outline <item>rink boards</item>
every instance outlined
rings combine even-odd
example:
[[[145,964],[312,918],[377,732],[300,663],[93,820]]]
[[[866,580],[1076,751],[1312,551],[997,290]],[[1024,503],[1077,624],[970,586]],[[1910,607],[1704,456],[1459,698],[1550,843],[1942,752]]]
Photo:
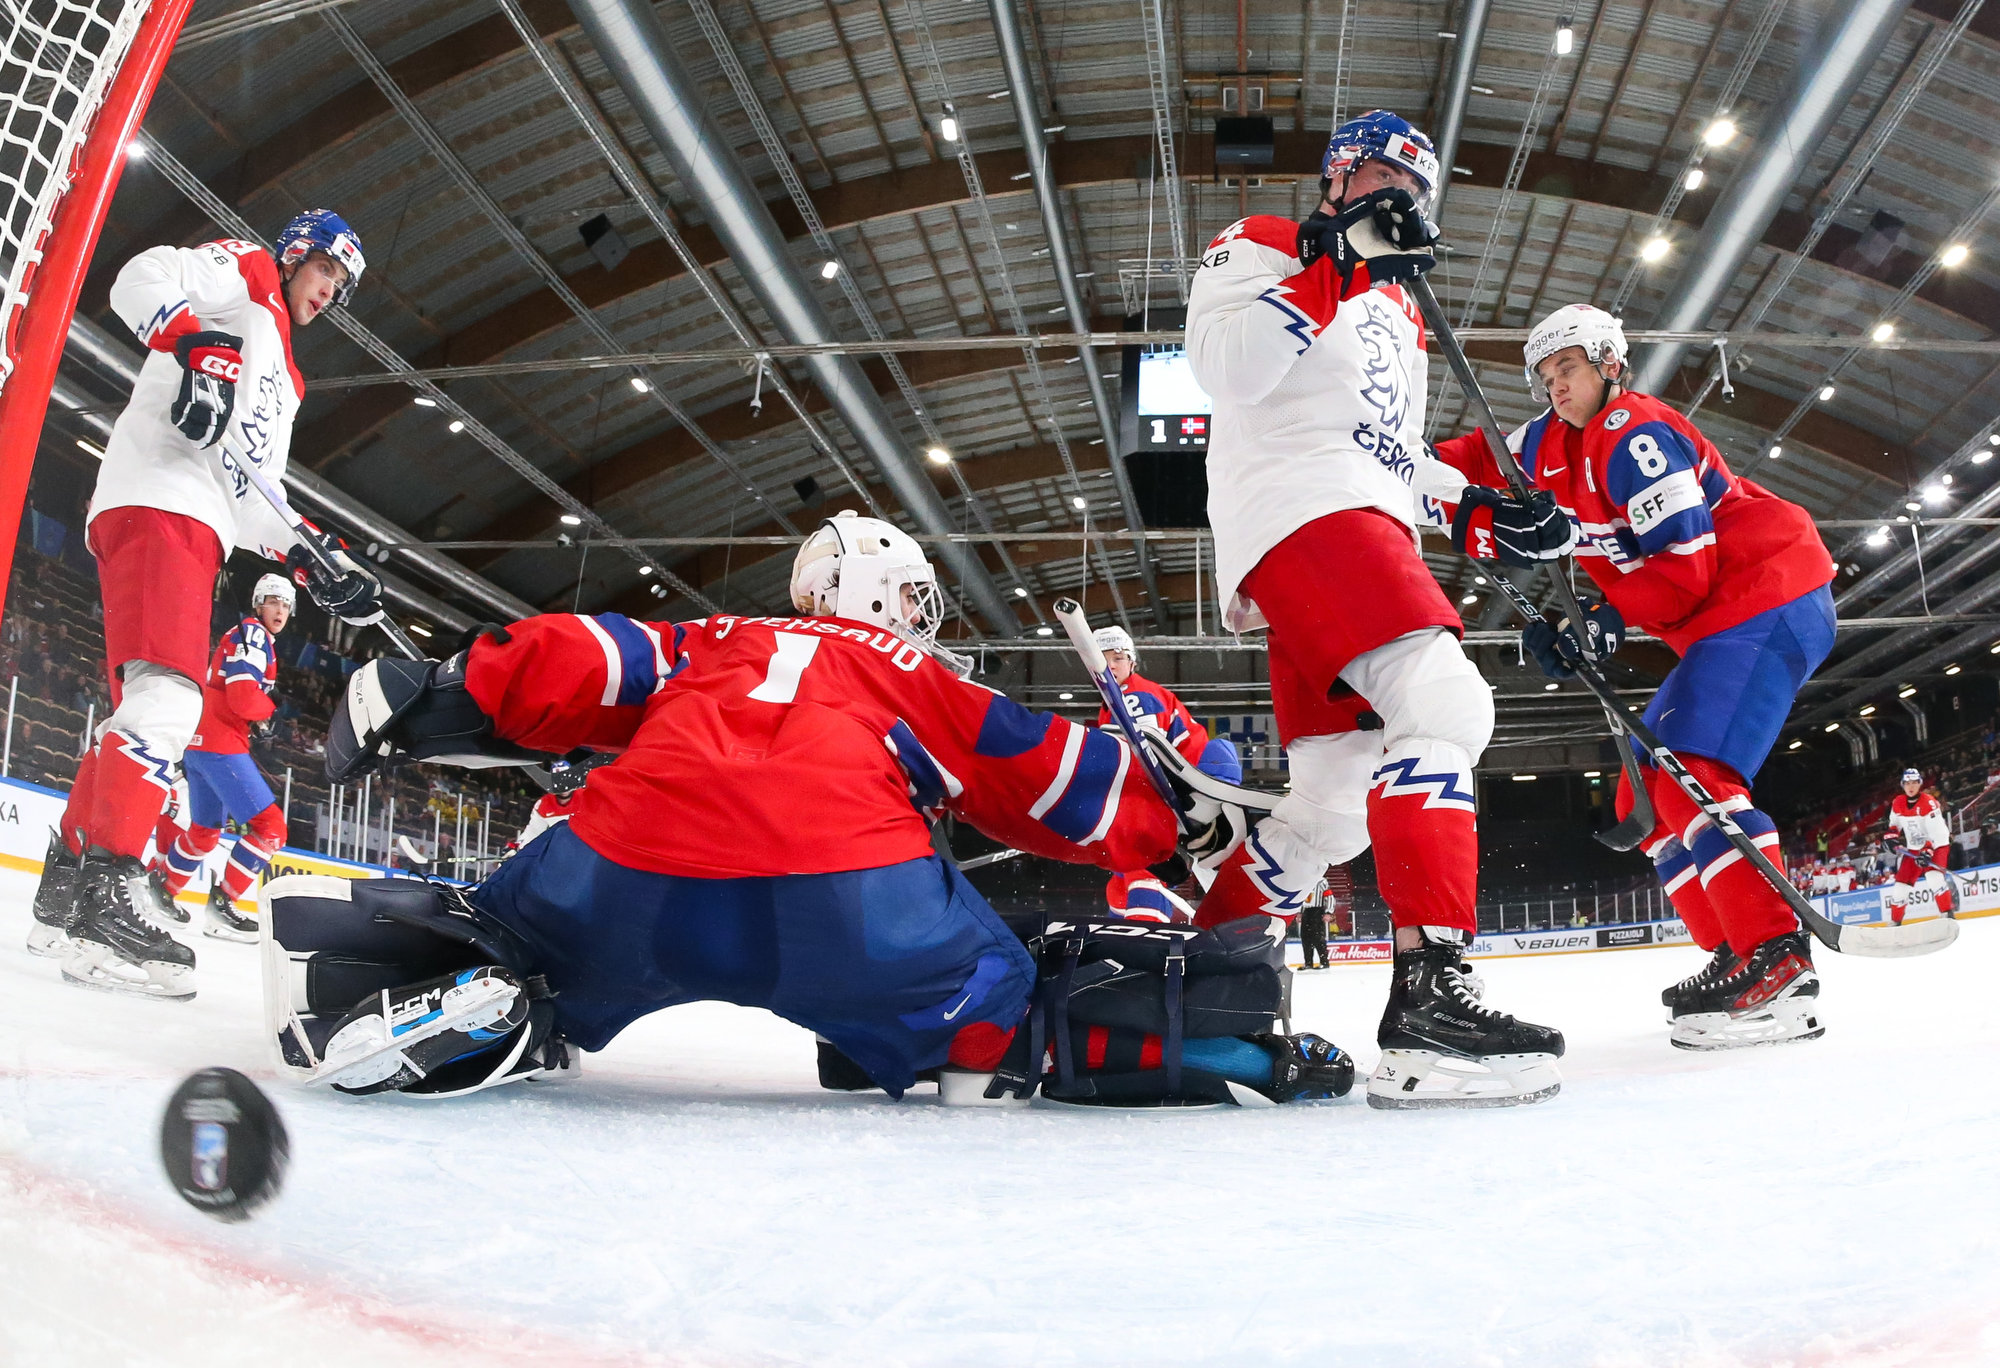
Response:
[[[0,778],[0,871],[13,871],[39,879],[50,834],[59,822],[67,800],[67,793],[9,778]],[[329,858],[318,853],[285,847],[271,860],[271,875],[302,873],[332,875],[348,878],[384,878],[391,872],[379,866]],[[225,840],[206,858],[201,872],[191,881],[178,900],[195,905],[205,903],[210,888],[227,859],[231,843]],[[255,911],[254,900],[238,900],[245,912]]]

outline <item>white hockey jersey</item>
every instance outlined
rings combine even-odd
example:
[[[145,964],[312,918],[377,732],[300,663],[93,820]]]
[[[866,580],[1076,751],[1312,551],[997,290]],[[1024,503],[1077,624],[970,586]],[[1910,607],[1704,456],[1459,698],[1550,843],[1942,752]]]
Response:
[[[1920,791],[1914,802],[1899,792],[1892,800],[1888,815],[1888,823],[1910,851],[1923,851],[1945,846],[1950,840],[1950,831],[1939,799],[1932,792]]]
[[[1207,459],[1208,510],[1215,537],[1218,594],[1227,627],[1239,631],[1266,625],[1256,606],[1238,595],[1239,585],[1267,552],[1298,528],[1329,513],[1374,507],[1411,527],[1436,518],[1410,486],[1420,467],[1445,469],[1426,455],[1423,439],[1427,396],[1426,340],[1417,307],[1399,287],[1366,288],[1344,296],[1341,277],[1326,257],[1302,269],[1296,247],[1298,224],[1275,216],[1252,216],[1229,227],[1212,242],[1193,281],[1186,324],[1190,366],[1214,405]],[[1439,487],[1461,492],[1465,478],[1447,471]]]
[[[136,255],[120,272],[109,293],[112,308],[150,350],[130,399],[113,427],[91,503],[91,519],[120,506],[156,508],[194,518],[214,529],[225,554],[238,547],[281,560],[297,538],[237,469],[240,459],[255,463],[274,484],[281,484],[304,384],[290,356],[290,323],[273,257],[253,243],[225,239],[194,248],[156,247]],[[230,422],[218,443],[200,448],[171,424],[170,410],[179,393],[183,368],[172,352],[172,338],[189,331],[221,331],[240,337],[243,365]]]

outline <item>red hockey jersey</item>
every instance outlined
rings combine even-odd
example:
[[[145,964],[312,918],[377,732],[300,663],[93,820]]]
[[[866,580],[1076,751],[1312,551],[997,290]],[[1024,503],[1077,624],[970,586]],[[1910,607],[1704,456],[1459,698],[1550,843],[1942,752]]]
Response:
[[[930,818],[947,810],[1006,845],[1063,860],[1134,870],[1165,859],[1175,846],[1176,822],[1117,737],[1027,709],[988,689],[962,680],[922,651],[883,629],[839,619],[721,616],[681,623],[646,623],[609,613],[532,617],[471,647],[467,686],[503,738],[550,753],[582,746],[625,749],[617,760],[596,770],[573,801],[572,830],[599,854],[634,869],[711,878],[840,872],[902,863],[931,854]]]
[[[212,656],[203,685],[203,712],[190,748],[209,753],[238,754],[247,753],[249,725],[272,717],[276,707],[270,695],[278,676],[274,641],[259,619],[247,616],[221,638]]]
[[[1130,716],[1140,725],[1155,724],[1188,761],[1199,763],[1208,741],[1208,735],[1171,690],[1139,675],[1134,671],[1120,687]],[[1106,728],[1114,725],[1110,710],[1100,705],[1096,726]]]
[[[1682,415],[1655,397],[1626,393],[1579,430],[1546,411],[1508,439],[1531,483],[1554,493],[1558,504],[1576,526],[1578,561],[1630,625],[1660,637],[1681,654],[1692,643],[1818,589],[1834,577],[1832,561],[1807,511],[1732,473],[1717,449]],[[1505,488],[1504,480],[1482,434],[1476,432],[1440,443],[1437,454],[1473,483]],[[1468,540],[1474,555],[1492,554],[1476,535]]]

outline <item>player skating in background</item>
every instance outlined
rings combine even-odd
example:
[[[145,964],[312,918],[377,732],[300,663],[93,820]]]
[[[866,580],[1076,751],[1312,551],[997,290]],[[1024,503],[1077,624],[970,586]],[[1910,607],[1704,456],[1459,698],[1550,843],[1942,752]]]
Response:
[[[275,641],[290,620],[296,601],[293,583],[280,575],[262,575],[254,586],[250,613],[224,634],[211,658],[203,686],[203,708],[199,727],[183,758],[189,797],[189,826],[159,851],[166,896],[177,897],[219,843],[224,825],[233,819],[242,827],[223,870],[210,889],[206,934],[223,939],[248,942],[257,940],[257,922],[236,908],[287,838],[287,824],[273,793],[250,753],[250,733],[273,716],[277,665]]]
[[[1419,489],[1456,506],[1451,522],[1454,544],[1465,553],[1519,566],[1545,562],[1573,524],[1578,559],[1606,599],[1587,608],[1585,630],[1602,656],[1619,648],[1627,622],[1661,639],[1681,657],[1644,712],[1644,720],[1758,844],[1779,859],[1775,823],[1752,804],[1750,785],[1779,735],[1799,689],[1833,646],[1832,563],[1808,512],[1731,473],[1717,449],[1669,404],[1625,388],[1629,353],[1619,320],[1587,304],[1560,308],[1536,326],[1524,351],[1530,388],[1551,407],[1507,438],[1535,492],[1525,504],[1512,498],[1484,437],[1476,432],[1441,443],[1436,452],[1451,470],[1426,462]],[[1712,959],[1701,972],[1663,992],[1675,1045],[1695,1050],[1773,1043],[1822,1035],[1810,943],[1783,896],[1747,862],[1670,778],[1647,761],[1647,789],[1659,821],[1644,846],[1677,913]],[[1552,678],[1571,678],[1578,628],[1537,622],[1523,632],[1523,644]],[[1622,784],[1618,811],[1630,812],[1632,797]]]
[[[1222,738],[1211,739],[1173,691],[1136,673],[1137,650],[1130,635],[1120,626],[1099,629],[1093,636],[1118,684],[1130,716],[1139,725],[1157,731],[1202,772],[1230,784],[1241,783],[1242,767],[1232,742]],[[1125,919],[1164,922],[1192,922],[1195,910],[1148,869],[1115,872],[1106,886],[1107,905],[1114,914]],[[1096,723],[1100,729],[1114,726],[1110,712],[1101,705]]]
[[[377,660],[354,675],[328,740],[331,773],[344,778],[384,743],[422,758],[501,762],[583,746],[623,748],[574,798],[574,816],[539,836],[456,907],[434,888],[292,878],[270,884],[273,1028],[295,1068],[322,1056],[318,1075],[348,1090],[460,1091],[558,1067],[567,1046],[599,1050],[636,1018],[687,1001],[718,1000],[765,1008],[819,1034],[894,1095],[949,1059],[978,1100],[1013,1048],[1031,1059],[1047,1042],[1098,1101],[1117,1089],[1172,1093],[1175,1069],[1185,1090],[1227,1101],[1231,1082],[1280,1101],[1345,1091],[1353,1065],[1318,1037],[1265,1035],[1278,1007],[1277,939],[1263,917],[1184,959],[1189,979],[1212,977],[1243,990],[1220,1003],[1195,989],[1156,1027],[1076,1017],[1082,997],[1160,1012],[1163,978],[1130,955],[1068,973],[1053,1034],[1021,1026],[1038,973],[1021,941],[931,843],[931,821],[947,811],[999,841],[1051,858],[1136,869],[1174,856],[1178,823],[1118,737],[1027,710],[940,664],[932,642],[942,601],[920,547],[888,523],[845,515],[830,520],[803,545],[792,574],[793,619],[720,615],[688,623],[640,623],[615,614],[538,616],[483,636],[447,664]],[[1167,928],[1133,926],[1122,943],[1137,951],[1173,941]],[[320,953],[373,966],[374,978],[307,963]]]
[[[1291,792],[1222,866],[1197,918],[1202,926],[1261,912],[1292,918],[1315,881],[1373,844],[1380,883],[1395,929],[1394,982],[1377,1038],[1384,1055],[1368,1092],[1375,1106],[1490,1105],[1540,1100],[1558,1091],[1561,1033],[1487,1009],[1462,957],[1476,929],[1477,840],[1472,770],[1492,734],[1491,691],[1457,644],[1462,621],[1418,555],[1410,471],[1422,452],[1428,358],[1417,308],[1396,285],[1432,268],[1435,233],[1423,216],[1441,174],[1431,142],[1399,116],[1376,110],[1336,128],[1322,164],[1322,204],[1303,224],[1261,215],[1235,223],[1212,242],[1192,286],[1187,324],[1189,362],[1215,406],[1207,465],[1219,598],[1232,631],[1267,627],[1274,713],[1290,766]]]
[[[1920,884],[1933,887],[1936,910],[1946,917],[1955,916],[1955,903],[1948,868],[1951,835],[1941,802],[1935,794],[1924,790],[1922,772],[1910,767],[1901,775],[1901,793],[1892,799],[1887,817],[1888,830],[1904,846],[1887,897],[1892,923],[1902,924],[1913,888]]]
[[[372,574],[335,550],[342,574],[324,572],[239,471],[247,460],[275,483],[282,478],[304,383],[292,360],[291,333],[349,298],[365,265],[357,237],[337,215],[318,209],[295,218],[279,236],[275,256],[248,242],[223,240],[192,248],[154,247],[128,261],[110,289],[111,308],[151,351],[108,443],[88,515],[87,542],[98,562],[113,709],[79,767],[60,831],[74,877],[45,882],[35,905],[44,952],[65,954],[64,979],[82,985],[163,998],[192,998],[194,954],[170,936],[141,857],[202,714],[213,583],[226,555],[240,547],[289,564],[327,611],[361,622],[376,614],[381,587]]]

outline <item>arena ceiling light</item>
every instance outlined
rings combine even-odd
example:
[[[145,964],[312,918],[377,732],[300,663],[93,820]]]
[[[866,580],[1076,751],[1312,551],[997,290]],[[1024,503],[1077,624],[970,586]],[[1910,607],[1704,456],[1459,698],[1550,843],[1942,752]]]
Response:
[[[1552,681],[1544,685],[1544,690],[1549,692],[1558,691],[1560,688],[1560,683]]]
[[[466,425],[463,420],[454,419],[448,426],[448,431],[454,434],[462,433],[465,429]]]
[[[1709,124],[1702,134],[1702,139],[1705,145],[1712,148],[1724,147],[1736,137],[1738,130],[1734,121],[1727,117],[1719,117]]]
[[[1894,334],[1895,329],[1893,323],[1885,321],[1876,325],[1871,331],[1871,339],[1879,343],[1888,341]]]
[[[642,576],[649,576],[653,574],[653,568],[649,565],[642,564],[638,568],[638,573]]]
[[[840,274],[840,263],[830,259],[822,263],[819,273],[822,280],[832,281]]]
[[[926,458],[933,464],[941,466],[950,464],[953,458],[948,450],[940,446],[932,446],[926,452]]]
[[[1773,460],[1780,459],[1783,454],[1783,446],[1774,444],[1768,451],[1768,458]]]
[[[1074,693],[1065,691],[1058,694],[1058,701],[1072,701],[1074,697]]]
[[[1830,722],[1824,726],[1823,731],[1827,733],[1833,733],[1838,731],[1840,726],[1839,722]]]
[[[1670,250],[1670,243],[1665,237],[1655,236],[1647,241],[1640,250],[1640,258],[1647,263],[1656,263],[1664,258]]]
[[[1036,635],[1040,637],[1048,637],[1053,635],[1053,627],[1046,626],[1041,626],[1036,629]]]
[[[1901,699],[1906,699],[1914,696],[1917,692],[1916,686],[1906,686],[1899,691],[1897,696]]]
[[[432,636],[432,631],[421,623],[412,622],[407,625],[408,632],[413,635],[428,638]]]
[[[1532,782],[1536,781],[1538,776],[1531,774],[1515,774],[1510,777],[1515,782]]]
[[[1819,397],[1820,401],[1825,402],[1832,400],[1835,396],[1837,391],[1835,386],[1831,384],[1826,384],[1819,390]]]
[[[1874,705],[1868,705],[1859,710],[1858,716],[1865,718],[1874,715],[1876,709]]]
[[[418,395],[413,398],[413,403],[419,407],[433,408],[437,406],[435,400],[423,395]]]
[[[1802,740],[1795,739],[1788,745],[1788,750],[1794,751],[1800,749],[1804,744]]]
[[[560,522],[566,526],[580,526],[582,522],[581,517],[573,514],[566,513],[561,515]]]
[[[948,142],[957,142],[959,138],[959,125],[952,107],[947,104],[945,112],[939,123],[939,131],[942,138]]]
[[[1969,258],[1971,249],[1964,243],[1953,243],[1945,248],[1940,257],[1940,264],[1946,268],[1955,268],[1964,264]]]
[[[1555,36],[1555,52],[1559,55],[1569,55],[1574,49],[1574,31],[1569,18],[1565,17],[1557,28]]]
[[[1933,484],[1924,487],[1922,491],[1924,501],[1935,504],[1944,502],[1950,496],[1947,488],[1941,484]]]
[[[1025,599],[1029,597],[1029,592],[1025,587],[1017,586],[1014,592],[1017,598]]]
[[[1954,676],[1962,672],[1962,667],[1956,664],[1952,664],[1943,671],[1946,676]]]
[[[1705,180],[1705,172],[1699,167],[1690,167],[1687,172],[1684,181],[1684,186],[1687,191],[1691,192],[1699,189]]]
[[[629,377],[629,382],[633,390],[640,393],[647,393],[650,389],[649,382],[643,378],[638,376]]]
[[[1887,544],[1890,536],[1889,530],[1885,527],[1878,527],[1869,533],[1866,538],[1866,545],[1877,548]]]

